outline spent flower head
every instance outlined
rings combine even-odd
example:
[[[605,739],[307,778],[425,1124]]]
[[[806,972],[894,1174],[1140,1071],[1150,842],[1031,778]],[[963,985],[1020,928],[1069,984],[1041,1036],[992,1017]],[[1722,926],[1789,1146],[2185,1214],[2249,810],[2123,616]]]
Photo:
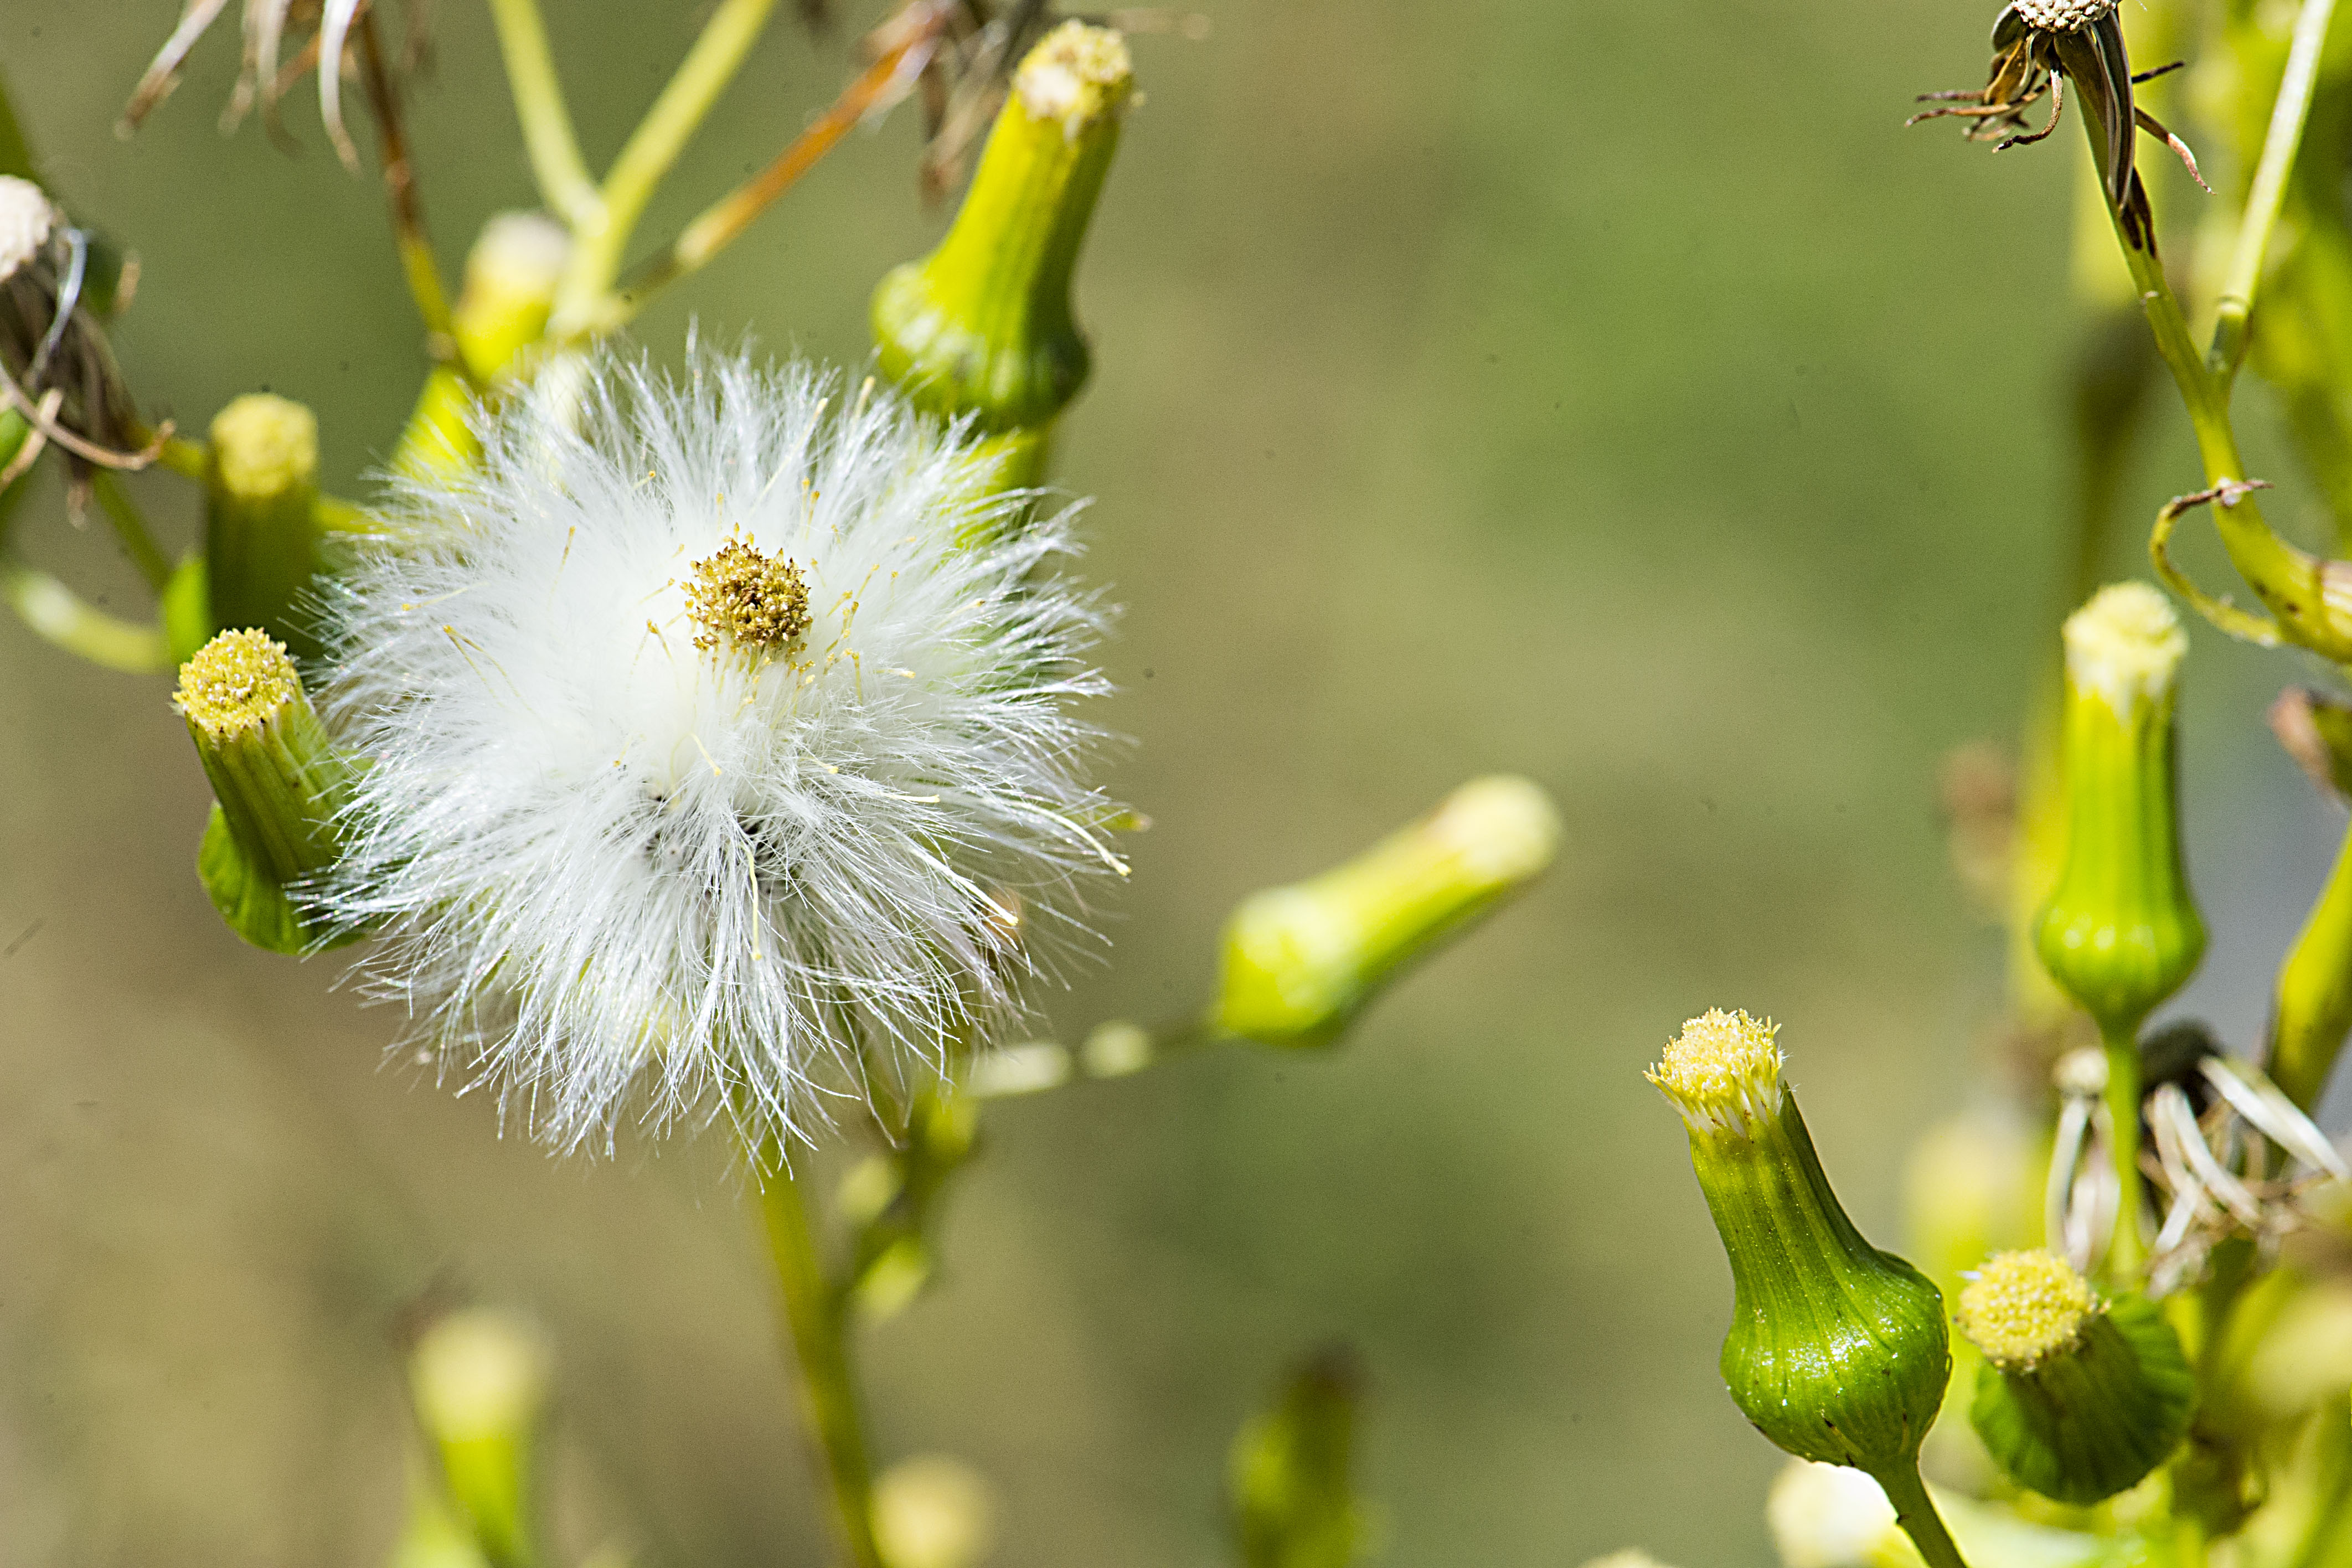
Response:
[[[1695,1134],[1738,1133],[1748,1136],[1779,1114],[1784,1091],[1780,1075],[1785,1060],[1774,1043],[1777,1026],[1769,1020],[1758,1020],[1740,1011],[1712,1010],[1685,1023],[1680,1035],[1667,1044],[1659,1063],[1644,1075],[1669,1098]]]
[[[633,1102],[652,1124],[726,1110],[750,1133],[807,1132],[826,1065],[892,1078],[982,1041],[1019,1013],[1018,983],[1085,931],[1082,883],[1118,866],[1101,836],[1114,811],[1081,777],[1095,731],[1071,707],[1105,688],[1085,659],[1104,616],[1052,563],[1072,549],[1070,511],[1013,526],[1034,496],[991,496],[962,440],[869,387],[845,402],[840,379],[803,367],[763,372],[743,359],[697,355],[681,381],[610,357],[592,363],[576,426],[551,391],[532,394],[485,427],[479,468],[396,488],[394,538],[367,555],[336,592],[340,671],[329,703],[366,766],[352,815],[356,843],[333,901],[392,930],[375,981],[423,1011],[445,1066],[498,1083],[551,1142],[581,1144]]]

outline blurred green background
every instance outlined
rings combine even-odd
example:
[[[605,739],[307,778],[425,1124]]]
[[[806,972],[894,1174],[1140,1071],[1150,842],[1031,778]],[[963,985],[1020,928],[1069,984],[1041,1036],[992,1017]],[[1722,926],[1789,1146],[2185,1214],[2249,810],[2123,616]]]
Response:
[[[1233,900],[1342,856],[1480,770],[1524,771],[1558,795],[1568,838],[1548,883],[1403,986],[1331,1056],[1225,1052],[990,1111],[988,1154],[954,1204],[943,1287],[869,1342],[881,1449],[964,1455],[1000,1488],[1000,1565],[1185,1568],[1217,1563],[1223,1448],[1290,1355],[1332,1335],[1360,1342],[1375,1378],[1363,1466],[1390,1563],[1568,1564],[1630,1542],[1691,1568],[1767,1561],[1759,1502],[1778,1458],[1732,1411],[1713,1370],[1729,1286],[1672,1117],[1639,1072],[1685,1016],[1717,1003],[1776,1015],[1823,1153],[1865,1228],[1892,1242],[1905,1142],[1966,1098],[1999,1005],[1998,951],[1947,870],[1934,775],[1950,745],[2011,731],[2055,622],[2068,479],[2061,376],[2079,329],[2063,284],[2074,138],[1998,159],[1900,122],[1913,91],[1977,78],[1990,5],[1880,1],[1223,3],[1208,40],[1139,39],[1143,86],[1080,278],[1097,374],[1065,428],[1063,479],[1097,500],[1087,571],[1128,606],[1107,721],[1139,742],[1109,783],[1150,814],[1106,968],[1045,1005],[1059,1029],[1191,1005]],[[818,1563],[827,1550],[768,1322],[768,1279],[722,1148],[626,1144],[614,1162],[561,1162],[384,1058],[401,1020],[331,988],[339,969],[246,950],[214,918],[190,870],[207,795],[164,686],[79,666],[5,621],[0,638],[0,1558],[11,1563],[283,1565],[381,1561],[403,1501],[394,1316],[435,1280],[535,1315],[561,1352],[557,1484],[569,1541],[622,1540],[650,1564]],[[117,343],[142,399],[195,429],[231,395],[266,386],[318,408],[330,485],[358,494],[425,367],[374,184],[345,176],[298,96],[295,155],[213,129],[236,67],[232,17],[135,142],[110,127],[175,10],[168,0],[0,0],[0,65],[61,197],[137,247],[145,272]],[[2267,972],[2318,882],[2335,826],[2259,727],[2285,667],[2197,629],[2189,724],[2192,858],[2217,941],[2189,1005],[2251,1039]],[[641,321],[639,341],[674,356],[688,327],[857,363],[868,288],[940,229],[914,192],[914,121],[851,141],[730,253]],[[451,266],[488,212],[533,200],[483,7],[435,0],[438,64],[413,101],[423,201]],[[773,152],[845,79],[858,9],[819,42],[779,22],[647,220],[647,246]],[[607,158],[692,36],[698,6],[548,0],[591,161]],[[138,592],[100,527],[77,536],[53,497],[18,526],[27,552],[125,609]],[[2168,394],[2128,491],[2127,530],[2195,477]],[[193,523],[188,487],[149,477],[138,488],[179,541]]]

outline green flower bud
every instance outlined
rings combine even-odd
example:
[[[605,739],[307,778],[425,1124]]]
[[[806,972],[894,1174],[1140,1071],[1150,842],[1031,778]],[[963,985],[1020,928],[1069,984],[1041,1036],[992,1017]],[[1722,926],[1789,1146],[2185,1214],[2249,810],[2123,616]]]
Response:
[[[314,415],[304,405],[264,393],[237,397],[212,423],[205,533],[206,574],[213,621],[219,627],[260,627],[299,658],[316,657],[318,649],[307,616],[296,604],[313,574],[320,529],[317,516],[318,428]]]
[[[453,1313],[434,1322],[419,1338],[410,1358],[410,1387],[415,1412],[438,1461],[447,1504],[493,1563],[524,1563],[535,1558],[535,1458],[551,1360],[542,1340],[530,1326],[505,1313],[478,1307]]]
[[[2036,926],[2037,949],[2051,975],[2114,1037],[2126,1035],[2188,979],[2203,953],[2207,934],[2189,888],[2178,832],[2174,714],[2177,676],[2188,642],[2168,601],[2146,584],[2126,583],[2105,587],[2066,622],[2065,785],[2070,803],[2066,860]]]
[[[1547,795],[1528,780],[1497,774],[1457,787],[1434,812],[1352,860],[1307,881],[1255,893],[1238,908],[1224,930],[1220,994],[1211,1023],[1220,1031],[1269,1045],[1309,1047],[1331,1043],[1395,973],[1529,882],[1550,863],[1559,837],[1559,818]]]
[[[2134,1294],[2104,1300],[2063,1259],[2043,1250],[1997,1254],[1959,1293],[1958,1320],[1962,1333],[1985,1354],[1970,1411],[1971,1423],[1998,1464],[2021,1485],[2059,1501],[2086,1506],[2129,1489],[2171,1455],[2188,1431],[2195,1399],[2194,1381],[2176,1332],[2153,1303]]]
[[[1360,1559],[1364,1543],[1363,1511],[1353,1492],[1351,1476],[1354,1430],[1363,1375],[1354,1352],[1339,1347],[1316,1355],[1292,1373],[1274,1407],[1244,1426],[1229,1452],[1227,1479],[1234,1536],[1243,1568],[1348,1568]]]
[[[2352,1028],[2352,833],[2347,833],[2338,847],[2334,868],[2276,977],[2267,1052],[2269,1076],[2306,1111],[2315,1106]],[[2269,720],[2282,742],[2323,789],[2341,800],[2352,800],[2352,705],[2293,688],[2272,707]]]
[[[1898,1477],[1916,1490],[1917,1451],[1939,1408],[1951,1365],[1941,1297],[1933,1284],[1903,1259],[1871,1247],[1848,1218],[1829,1184],[1792,1095],[1784,1087],[1774,1025],[1720,1009],[1689,1021],[1649,1076],[1685,1119],[1695,1170],[1726,1249],[1735,1282],[1734,1321],[1722,1352],[1721,1371],[1737,1405],[1765,1436],[1793,1456],[1864,1469],[1893,1489]]]
[[[182,667],[174,707],[184,715],[216,800],[199,856],[200,873],[222,917],[247,941],[276,952],[301,952],[357,935],[315,929],[294,909],[285,890],[328,868],[339,856],[338,815],[346,799],[347,774],[310,705],[286,647],[257,629],[221,633]]]
[[[1117,32],[1069,20],[1047,35],[1021,64],[950,232],[929,258],[887,273],[874,295],[871,312],[881,372],[921,406],[943,416],[971,416],[989,434],[1034,430],[1031,448],[1082,385],[1089,368],[1088,350],[1072,315],[1072,273],[1132,94],[1132,69],[1126,44]],[[1038,464],[1040,453],[1024,448],[1008,466]]]
[[[467,257],[464,287],[451,314],[453,331],[464,370],[446,364],[434,368],[393,454],[394,471],[420,476],[451,473],[476,461],[480,450],[470,426],[478,387],[501,388],[524,378],[531,350],[545,331],[571,242],[565,229],[551,219],[533,212],[506,212],[488,219]]]

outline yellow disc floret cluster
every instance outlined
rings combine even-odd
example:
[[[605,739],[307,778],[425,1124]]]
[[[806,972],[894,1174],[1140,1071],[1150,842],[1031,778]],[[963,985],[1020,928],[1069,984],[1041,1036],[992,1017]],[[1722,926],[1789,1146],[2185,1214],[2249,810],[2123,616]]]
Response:
[[[2064,622],[2063,633],[2068,677],[2077,689],[2101,694],[2118,715],[2128,716],[2137,705],[2168,695],[2188,648],[2188,639],[2169,602],[2154,586],[2128,581],[2104,587]]]
[[[1783,1058],[1774,1043],[1776,1026],[1741,1012],[1715,1009],[1686,1022],[1680,1035],[1665,1047],[1661,1061],[1645,1076],[1667,1096],[1695,1132],[1749,1134],[1780,1111],[1783,1093],[1780,1078]]]
[[[2043,1249],[2000,1253],[1990,1259],[1959,1293],[1958,1321],[1962,1331],[1994,1365],[2005,1371],[2030,1371],[2047,1358],[2073,1348],[2105,1307],[2090,1284],[2063,1259]]]
[[[1132,86],[1132,60],[1124,38],[1117,31],[1072,20],[1061,24],[1031,52],[1016,72],[1013,87],[1023,106],[1036,119],[1059,121],[1066,135],[1075,137],[1081,130],[1126,100]]]
[[[224,740],[257,729],[300,692],[299,678],[285,647],[257,628],[220,632],[182,668],[174,703],[179,711],[213,740]]]
[[[701,629],[693,641],[697,648],[713,652],[724,642],[749,653],[784,651],[803,636],[811,622],[805,582],[800,570],[788,559],[768,557],[751,543],[732,540],[713,555],[693,563],[687,589],[689,616]]]

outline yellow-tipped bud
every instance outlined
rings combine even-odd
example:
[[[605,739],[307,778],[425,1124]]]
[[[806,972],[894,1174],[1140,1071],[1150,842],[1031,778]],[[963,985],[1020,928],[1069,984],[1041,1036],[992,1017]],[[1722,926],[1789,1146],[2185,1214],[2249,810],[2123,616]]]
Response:
[[[2130,1036],[2148,1012],[2183,984],[2203,953],[2207,934],[2188,884],[2179,836],[2174,723],[2177,676],[2188,642],[2169,603],[2146,584],[2127,583],[2104,588],[2066,622],[2065,778],[2070,819],[2065,864],[2036,925],[2037,949],[2051,975],[2115,1037]]]
[[[1255,893],[1237,909],[1224,931],[1219,1000],[1212,1022],[1220,1031],[1270,1045],[1310,1047],[1332,1042],[1395,973],[1528,883],[1550,864],[1560,829],[1556,811],[1542,789],[1522,778],[1492,775],[1457,787],[1434,812],[1354,859],[1308,881]]]
[[[1132,91],[1132,67],[1118,33],[1074,20],[1055,27],[1027,56],[1017,71],[954,225],[931,257],[890,271],[873,296],[872,317],[880,369],[922,407],[947,416],[968,416],[991,435],[1029,434],[1005,447],[1008,478],[1032,477],[1041,465],[1044,433],[1082,384],[1090,368],[1087,346],[1072,315],[1072,275]]]
[[[1784,1086],[1773,1025],[1719,1009],[1690,1021],[1649,1075],[1685,1120],[1694,1168],[1726,1250],[1735,1283],[1733,1322],[1723,1347],[1720,1369],[1736,1404],[1759,1431],[1791,1455],[1864,1469],[1887,1484],[1916,1488],[1918,1448],[1938,1411],[1951,1366],[1940,1292],[1905,1260],[1873,1247],[1850,1221],[1827,1180],[1792,1094]]]
[[[2088,1506],[2133,1486],[2172,1453],[2187,1432],[2195,1399],[2194,1382],[2175,1331],[2154,1305],[2135,1295],[2105,1300],[2066,1261],[2045,1250],[1997,1254],[1961,1291],[1958,1316],[1960,1330],[1985,1355],[1970,1409],[1970,1421],[1996,1463],[2021,1485],[2063,1502]]]
[[[262,627],[300,657],[312,657],[319,651],[302,600],[315,568],[320,529],[317,515],[319,435],[316,418],[305,405],[269,394],[253,394],[232,400],[212,422],[205,527],[206,581],[214,626]]]
[[[552,1361],[543,1341],[530,1325],[496,1310],[478,1308],[455,1312],[436,1321],[419,1338],[410,1359],[410,1388],[418,1424],[436,1451],[448,1505],[493,1563],[532,1562],[535,1456]]]
[[[2003,1371],[2031,1371],[2050,1356],[2074,1349],[2102,1307],[2090,1285],[2065,1260],[2047,1251],[2023,1250],[1996,1255],[1961,1289],[1957,1319],[1962,1331],[1992,1365]]]
[[[308,699],[286,647],[257,628],[220,633],[182,667],[174,705],[184,718],[216,799],[199,854],[199,873],[222,917],[246,940],[274,952],[302,952],[355,936],[315,927],[290,903],[286,892],[331,867],[340,852],[338,815],[344,803],[348,777]]]

